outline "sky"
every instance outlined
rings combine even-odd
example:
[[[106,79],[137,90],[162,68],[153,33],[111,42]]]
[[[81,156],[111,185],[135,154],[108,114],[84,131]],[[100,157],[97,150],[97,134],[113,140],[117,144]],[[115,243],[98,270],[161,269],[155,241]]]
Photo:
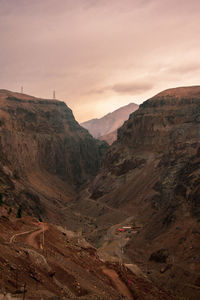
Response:
[[[164,89],[180,86],[200,85],[200,0],[54,0],[0,0],[0,88],[20,92],[20,86],[24,87],[24,93],[38,97],[47,98],[53,98],[53,90],[56,90],[56,98],[64,101],[72,109],[76,119],[81,122],[94,118],[98,118],[114,110],[131,102],[139,104]]]

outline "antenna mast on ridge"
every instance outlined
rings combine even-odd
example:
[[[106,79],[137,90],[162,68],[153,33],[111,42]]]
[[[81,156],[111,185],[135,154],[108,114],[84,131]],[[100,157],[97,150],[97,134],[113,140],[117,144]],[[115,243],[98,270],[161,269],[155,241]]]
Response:
[[[54,89],[53,94],[53,99],[56,99],[56,94]]]
[[[23,86],[21,86],[21,92],[23,95]]]

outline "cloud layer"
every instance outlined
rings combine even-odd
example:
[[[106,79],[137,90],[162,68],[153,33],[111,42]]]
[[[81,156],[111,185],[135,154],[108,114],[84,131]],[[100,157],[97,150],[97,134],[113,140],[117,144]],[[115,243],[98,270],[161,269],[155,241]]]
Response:
[[[76,117],[80,121],[84,121],[90,118],[99,117],[117,108],[130,102],[139,103],[165,88],[186,85],[198,85],[200,76],[199,54],[200,50],[200,20],[199,16],[200,6],[199,0],[184,1],[180,0],[88,0],[28,0],[0,0],[0,35],[1,39],[0,56],[0,88],[6,88],[12,90],[19,90],[22,84],[26,93],[51,99],[54,88],[58,99],[63,99],[72,108]]]

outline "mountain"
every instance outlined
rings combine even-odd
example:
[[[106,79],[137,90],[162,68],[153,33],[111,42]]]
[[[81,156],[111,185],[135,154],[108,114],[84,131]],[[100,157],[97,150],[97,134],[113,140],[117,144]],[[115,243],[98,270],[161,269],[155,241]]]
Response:
[[[89,133],[76,122],[71,111],[64,102],[56,100],[51,100],[41,99],[26,95],[12,92],[5,90],[0,90],[0,190],[9,205],[16,206],[21,205],[23,210],[36,216],[45,217],[56,222],[61,214],[61,209],[68,201],[74,197],[76,189],[96,174],[107,148],[107,144],[94,139]],[[60,220],[60,222],[68,217],[64,215]]]
[[[88,189],[83,192],[77,210],[92,217],[96,220],[96,231],[86,231],[85,236],[103,251],[107,250],[113,255],[117,255],[126,262],[134,263],[159,287],[165,287],[171,290],[177,295],[184,298],[195,300],[200,298],[200,268],[199,259],[200,243],[199,239],[200,203],[200,86],[193,86],[166,90],[141,104],[138,110],[134,112],[118,131],[118,139],[109,149],[102,167]],[[135,229],[129,233],[118,233],[116,229],[123,225],[130,226]]]
[[[105,135],[100,136],[98,139],[101,140],[106,141],[110,146],[117,138],[117,129]]]
[[[100,137],[104,136],[105,140],[107,141],[106,135],[110,134],[111,132],[114,137],[115,140],[116,138],[116,130],[123,124],[125,120],[127,120],[130,114],[131,113],[138,109],[138,105],[133,103],[131,103],[118,109],[111,113],[110,113],[99,119],[94,119],[81,123],[81,127],[82,126],[88,130],[93,136],[93,137],[103,139]],[[111,144],[111,141],[113,141],[113,137],[110,139],[108,136],[108,140]]]

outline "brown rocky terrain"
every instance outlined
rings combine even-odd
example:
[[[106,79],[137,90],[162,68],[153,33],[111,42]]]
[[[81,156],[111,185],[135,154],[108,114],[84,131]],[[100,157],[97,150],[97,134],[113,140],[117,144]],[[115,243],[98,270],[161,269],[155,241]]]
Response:
[[[166,300],[171,300],[175,299],[172,295],[157,288],[150,282],[146,279],[137,277],[127,268],[117,263],[106,263],[99,259],[98,255],[95,249],[80,236],[61,227],[57,227],[51,224],[38,222],[37,219],[26,216],[20,219],[15,218],[15,211],[8,215],[8,207],[1,205],[0,212],[0,299],[50,299],[76,299],[93,300],[98,299],[107,300],[128,299],[151,300],[161,299]]]
[[[110,145],[117,137],[117,130],[128,118],[131,113],[138,109],[138,105],[133,103],[131,103],[118,109],[111,113],[110,113],[99,119],[94,119],[81,123],[81,125],[85,128],[96,138],[107,141]]]
[[[83,214],[91,215],[95,220],[97,228],[92,230],[85,231],[87,238],[99,247],[111,251],[109,245],[115,238],[115,255],[120,256],[116,253],[121,251],[124,262],[136,264],[157,286],[165,286],[184,299],[196,300],[200,298],[200,216],[200,199],[199,195],[200,187],[200,86],[194,86],[167,90],[144,102],[137,111],[133,113],[118,131],[118,138],[108,151],[103,166],[88,190],[84,192],[79,200],[79,206],[73,207]],[[139,229],[125,237],[121,233],[121,238],[113,231],[108,229],[114,224],[130,225]]]
[[[83,128],[76,122],[71,111],[64,102],[56,100],[46,100],[4,90],[0,90],[0,191],[4,196],[4,201],[11,206],[16,206],[21,205],[23,210],[38,217],[44,217],[54,221],[58,220],[58,216],[61,216],[60,221],[68,220],[68,212],[62,213],[61,209],[68,201],[74,197],[76,189],[82,184],[96,174],[107,147],[106,143],[96,140]]]

